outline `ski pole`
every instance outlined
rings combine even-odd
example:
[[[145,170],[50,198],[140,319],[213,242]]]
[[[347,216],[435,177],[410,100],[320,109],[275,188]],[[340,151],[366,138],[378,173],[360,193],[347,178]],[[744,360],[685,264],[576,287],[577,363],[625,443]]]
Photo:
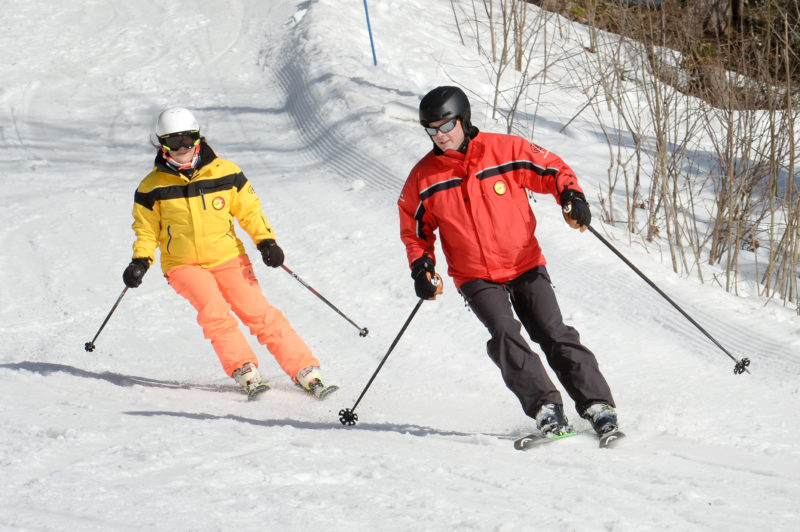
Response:
[[[419,299],[419,300],[404,324],[370,379],[358,398],[352,408],[346,408],[339,411],[339,421],[344,425],[355,425],[358,420],[358,416],[355,412],[356,408],[376,377],[392,351],[409,325],[414,316],[417,312],[425,299]]]
[[[87,352],[92,352],[96,348],[94,343],[119,304],[121,300],[129,288],[126,286],[122,291],[94,337],[90,342],[86,342],[84,347]]]
[[[750,360],[746,357],[739,360],[727,350],[710,334],[702,327],[686,312],[655,284],[638,269],[611,244],[589,224],[588,229],[593,234],[628,266],[677,310],[691,323],[728,356],[735,361],[734,374],[740,374],[745,372],[750,373],[747,368],[750,364]]]
[[[359,326],[341,311],[323,296],[285,265],[282,265],[282,268],[298,281],[301,284],[305,287],[330,307],[351,324],[359,330],[359,337],[366,337],[369,331],[366,327],[362,328]]]

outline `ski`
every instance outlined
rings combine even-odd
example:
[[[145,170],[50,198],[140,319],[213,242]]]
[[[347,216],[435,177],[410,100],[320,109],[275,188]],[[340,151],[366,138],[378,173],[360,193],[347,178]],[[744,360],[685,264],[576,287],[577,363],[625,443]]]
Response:
[[[613,430],[600,436],[599,441],[599,448],[611,448],[616,447],[620,439],[624,438],[626,435],[621,431],[617,430]]]
[[[577,435],[577,432],[569,432],[562,435],[545,437],[538,433],[534,433],[528,434],[514,440],[514,447],[516,450],[525,451],[545,443],[549,443],[573,436]]]
[[[329,385],[327,386],[321,383],[313,383],[310,388],[307,392],[318,400],[323,400],[329,396],[332,393],[338,390],[338,386],[334,385]]]
[[[310,389],[304,391],[318,400],[323,400],[332,393],[339,389],[337,385],[330,385],[326,386],[320,383],[316,383],[311,385]],[[248,394],[248,401],[256,400],[262,393],[270,389],[266,383],[262,383],[251,390]]]
[[[538,433],[530,433],[514,440],[514,449],[524,451],[545,443],[549,443],[580,434],[579,432],[570,432],[563,435],[557,436],[545,437]],[[620,440],[626,436],[622,431],[615,430],[599,436],[599,448],[615,448]]]

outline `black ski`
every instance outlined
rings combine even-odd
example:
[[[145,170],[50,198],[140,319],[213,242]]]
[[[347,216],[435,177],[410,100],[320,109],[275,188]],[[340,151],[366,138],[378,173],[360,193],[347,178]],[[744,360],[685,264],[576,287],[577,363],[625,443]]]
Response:
[[[580,434],[579,432],[570,432],[563,435],[547,437],[543,436],[539,433],[530,433],[514,440],[514,449],[524,451],[540,445],[557,441],[562,439]],[[599,448],[612,448],[616,447],[619,441],[626,436],[622,431],[616,430],[599,436]]]

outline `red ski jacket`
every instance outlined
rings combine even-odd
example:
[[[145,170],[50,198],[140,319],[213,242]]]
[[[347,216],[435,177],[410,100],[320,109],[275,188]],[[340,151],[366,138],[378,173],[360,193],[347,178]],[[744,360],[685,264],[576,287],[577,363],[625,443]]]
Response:
[[[409,265],[425,253],[435,261],[434,246],[437,228],[448,267],[448,272],[458,288],[467,281],[478,278],[500,283],[509,281],[529,270],[546,262],[535,236],[536,220],[530,206],[527,191],[553,195],[557,202],[565,188],[582,192],[572,169],[556,155],[520,137],[480,132],[469,144],[466,155],[450,149],[438,156],[433,150],[420,160],[410,172],[398,201],[401,238],[406,247]]]

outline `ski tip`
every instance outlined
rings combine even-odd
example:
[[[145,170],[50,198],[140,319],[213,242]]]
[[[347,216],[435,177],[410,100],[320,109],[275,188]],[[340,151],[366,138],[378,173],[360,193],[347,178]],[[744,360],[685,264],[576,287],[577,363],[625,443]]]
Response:
[[[541,438],[540,436],[533,434],[527,435],[514,440],[514,448],[517,450],[524,450],[533,444],[533,442]]]
[[[313,394],[319,401],[323,400],[338,389],[338,385],[330,385]]]
[[[615,446],[619,440],[626,436],[624,432],[617,430],[600,436],[599,445],[600,448],[610,448]]]

